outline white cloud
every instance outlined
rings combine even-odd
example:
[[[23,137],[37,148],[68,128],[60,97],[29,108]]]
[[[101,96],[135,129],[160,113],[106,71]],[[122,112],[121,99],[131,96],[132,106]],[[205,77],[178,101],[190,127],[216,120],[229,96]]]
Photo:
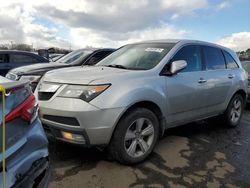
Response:
[[[250,32],[240,32],[238,33],[233,33],[227,36],[223,37],[217,41],[217,43],[230,48],[236,51],[240,51],[245,50],[249,48],[250,48]]]
[[[124,33],[117,33],[101,32],[94,32],[92,31],[94,30],[81,28],[71,29],[70,35],[71,37],[71,41],[75,41],[75,45],[80,48],[81,47],[89,45],[97,47],[113,47],[115,48],[121,46],[125,44],[136,42],[144,40],[164,39],[171,38],[181,38],[188,32],[184,30],[179,30],[177,29],[173,26],[162,23],[156,28],[149,28],[151,27],[141,30],[137,30]]]
[[[1,5],[0,10],[0,43],[7,44],[11,42],[18,43],[26,43],[30,45],[33,44],[34,47],[48,47],[53,45],[60,46],[66,46],[68,42],[61,38],[57,36],[58,31],[57,28],[49,28],[43,25],[36,23],[34,23],[36,10],[29,5],[24,3],[25,4],[21,4],[17,1],[9,1],[11,2],[6,2]]]
[[[162,5],[163,5],[164,9],[171,10],[175,10],[175,12],[181,15],[190,14],[192,14],[195,10],[206,7],[208,4],[207,0],[188,0],[190,1],[184,0],[173,1],[167,0],[165,0],[161,1]]]
[[[228,1],[224,1],[216,5],[216,10],[219,11],[226,8],[230,6],[230,2]]]

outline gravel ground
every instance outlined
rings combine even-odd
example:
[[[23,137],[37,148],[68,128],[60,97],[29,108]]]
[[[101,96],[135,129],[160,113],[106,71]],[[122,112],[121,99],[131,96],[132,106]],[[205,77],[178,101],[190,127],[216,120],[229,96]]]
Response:
[[[219,187],[243,187],[250,188],[250,108],[248,107],[245,112],[240,125],[234,129],[228,129],[218,124],[203,122],[189,124],[177,128],[169,129],[160,141],[151,156],[144,162],[140,164],[132,166],[125,166],[113,161],[107,160],[105,153],[95,149],[88,149],[62,143],[51,142],[49,147],[52,164],[53,176],[51,181],[50,188],[69,188],[82,187],[95,188],[99,187],[106,188],[141,187],[169,187],[173,188],[196,187],[194,188],[210,187],[214,188]]]

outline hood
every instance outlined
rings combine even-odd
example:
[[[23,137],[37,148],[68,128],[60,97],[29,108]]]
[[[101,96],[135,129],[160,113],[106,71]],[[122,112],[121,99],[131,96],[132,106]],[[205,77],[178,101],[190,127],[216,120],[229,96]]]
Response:
[[[48,72],[44,77],[43,81],[59,83],[74,84],[82,84],[86,85],[91,83],[95,81],[100,82],[107,82],[113,79],[110,77],[115,77],[119,74],[130,73],[134,72],[134,71],[115,68],[99,66],[86,66],[84,67],[77,67],[65,68]]]
[[[41,75],[50,70],[57,69],[57,68],[61,68],[69,66],[68,64],[58,63],[39,63],[37,64],[29,65],[16,68],[11,70],[10,72],[20,76],[20,75],[35,74]]]
[[[11,82],[10,80],[4,77],[0,76],[0,84]]]

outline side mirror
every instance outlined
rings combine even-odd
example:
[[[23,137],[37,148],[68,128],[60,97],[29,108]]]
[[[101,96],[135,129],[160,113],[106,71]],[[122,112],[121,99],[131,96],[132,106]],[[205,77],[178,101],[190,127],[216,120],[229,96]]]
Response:
[[[188,63],[184,60],[176,60],[178,61],[173,61],[170,66],[169,72],[172,74],[176,74],[177,73],[185,68],[186,68],[187,64]]]

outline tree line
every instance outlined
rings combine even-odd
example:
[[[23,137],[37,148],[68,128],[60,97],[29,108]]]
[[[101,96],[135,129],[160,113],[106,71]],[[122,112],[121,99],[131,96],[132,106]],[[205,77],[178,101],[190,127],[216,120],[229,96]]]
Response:
[[[12,44],[0,44],[0,50],[19,50],[33,52],[38,50],[40,49],[34,49],[32,45],[25,44],[23,43],[19,43],[15,44],[11,43]],[[47,48],[45,49],[49,49],[50,53],[55,53],[66,54],[70,52],[71,51],[66,49],[55,47],[51,47],[53,48]]]
[[[22,43],[16,44],[11,43],[11,45],[7,44],[0,44],[0,50],[15,50],[32,51],[36,51],[39,49],[33,49],[33,46],[31,45],[26,44]],[[245,51],[241,51],[237,52],[238,56],[239,56],[240,60],[250,60],[250,48]],[[60,53],[65,54],[70,52],[70,50],[65,49],[61,48],[53,47],[51,48],[49,48],[50,53]]]
[[[241,60],[250,60],[250,48],[245,51],[243,51],[237,52],[238,55]]]

